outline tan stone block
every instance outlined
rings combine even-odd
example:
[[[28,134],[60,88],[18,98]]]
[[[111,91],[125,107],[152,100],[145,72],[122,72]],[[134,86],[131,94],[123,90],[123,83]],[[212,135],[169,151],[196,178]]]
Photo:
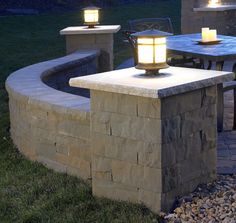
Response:
[[[54,170],[54,171],[59,172],[65,173],[66,171],[66,166],[62,164],[52,160],[45,157],[39,156],[37,156],[37,161],[43,164],[47,167]]]
[[[107,112],[91,112],[91,128],[92,132],[96,132],[105,134],[110,135],[111,133],[110,121],[111,119],[111,114]]]
[[[69,148],[69,157],[75,157],[86,160],[87,161],[91,162],[92,158],[91,159],[92,155],[91,146],[89,144],[85,145],[79,145],[79,143],[77,147],[71,146]]]
[[[31,131],[33,129],[28,121],[20,116],[14,116],[16,117],[11,117],[11,127],[15,129],[18,133],[22,135],[22,134],[27,132],[27,133]]]
[[[137,165],[122,161],[114,160],[112,160],[112,173],[113,181],[119,183],[130,186],[135,187],[139,187],[144,184],[143,183],[144,169],[142,166]]]
[[[159,99],[154,99],[139,97],[138,100],[138,116],[144,117],[155,118],[160,119],[161,117],[161,100]]]
[[[54,160],[65,165],[67,165],[69,162],[69,157],[66,155],[59,153],[58,154],[56,151]]]
[[[35,106],[31,105],[26,107],[27,108],[26,112],[30,115],[29,116],[36,118],[35,119],[47,120],[49,115],[49,114],[48,110],[40,108],[39,106]]]
[[[73,167],[84,170],[88,170],[88,172],[90,172],[91,166],[91,162],[75,157],[69,157],[68,164],[68,166]]]
[[[118,137],[110,136],[109,139],[111,140],[107,141],[105,148],[105,156],[110,158],[119,160],[124,161],[131,162],[129,163],[137,164],[138,160],[138,151],[142,150],[143,148],[143,143],[140,141],[138,141],[130,139]]]
[[[92,160],[92,171],[95,172],[107,172],[111,171],[112,167],[112,160],[107,158],[93,155]]]
[[[96,179],[108,181],[112,181],[112,175],[111,171],[106,171],[108,172],[93,172],[93,177],[92,175],[93,179]]]
[[[57,129],[58,122],[54,120],[50,120],[50,121],[46,119],[41,119],[36,116],[32,115],[29,120],[29,121],[33,128],[34,127],[43,129],[48,130],[56,131]]]
[[[138,151],[138,164],[141,165],[149,167],[157,168],[161,168],[162,156],[162,148],[161,144],[149,143],[143,143],[139,150]],[[169,153],[168,155],[170,155]]]
[[[43,129],[35,127],[29,128],[30,130],[30,134],[32,138],[35,142],[35,143],[38,142],[49,143],[54,145],[55,147],[56,133],[55,131],[48,131],[47,129]]]
[[[68,147],[60,145],[56,145],[56,152],[59,153],[63,154],[67,156],[69,155],[69,152]]]
[[[100,49],[100,56],[110,58],[111,56],[112,54],[113,56],[113,44],[110,42],[106,43],[95,44],[96,48],[96,49]]]
[[[107,144],[111,144],[109,142],[110,138],[108,135],[108,137],[105,135],[94,132],[92,132],[91,137],[91,151],[92,149],[91,153],[94,155],[97,155],[103,157],[105,157],[105,152]]]
[[[157,119],[145,118],[140,117],[128,116],[116,114],[112,114],[111,123],[111,127],[112,135],[120,137],[129,138],[131,139],[144,141],[149,142],[157,143],[161,141],[161,121]]]
[[[137,111],[138,97],[129,95],[119,94],[118,96],[118,100],[117,113],[129,115],[133,116],[137,116]]]
[[[62,135],[74,137],[82,139],[89,139],[90,137],[90,127],[86,125],[81,125],[78,123],[67,120],[63,120],[58,123],[58,133]]]
[[[111,103],[110,104],[112,95],[113,96],[116,97],[117,95],[110,92],[106,92],[94,90],[92,90],[90,91],[91,103],[91,111],[94,112],[100,111],[114,111],[114,107],[116,106],[114,102],[116,101],[116,98],[114,98],[112,106]],[[105,106],[106,108],[106,110],[105,110]],[[106,101],[105,99],[106,97]],[[105,105],[106,102],[106,106]]]
[[[162,191],[162,173],[161,169],[152,168],[146,167],[144,167],[144,175],[142,189],[150,191],[155,192],[161,193]]]
[[[125,201],[137,203],[139,202],[139,195],[138,188],[136,187],[132,187],[117,183],[109,181],[106,181],[94,179],[92,181],[92,185],[93,195],[100,197],[104,197],[112,199],[121,201]]]
[[[133,140],[125,138],[104,135],[96,133],[92,133],[92,140],[93,154],[101,156],[108,158],[116,159],[130,162],[136,164],[137,164],[138,160],[138,151],[141,151],[144,147],[144,143],[140,141]]]
[[[95,35],[95,43],[98,44],[109,44],[109,43],[113,45],[113,34],[97,34],[99,35]]]
[[[200,108],[201,107],[202,99],[202,95],[201,90],[197,90],[173,96],[165,98],[161,100],[161,114],[162,118],[166,118],[175,116],[185,112],[195,110]]]
[[[18,136],[20,135],[15,134],[13,130],[11,130],[11,136],[15,145],[16,145],[20,152],[29,159],[34,161],[36,158],[36,152],[33,144],[32,143],[30,136],[26,135],[27,134],[22,135]]]
[[[60,135],[56,135],[56,148],[57,152],[67,155],[74,156],[83,156],[84,158],[92,160],[91,159],[91,155],[90,140],[81,139],[69,136],[58,134]]]
[[[158,213],[161,211],[161,193],[158,193],[145,190],[141,189],[139,191],[139,198],[140,202],[152,210],[153,212]]]
[[[41,142],[32,142],[35,143],[36,155],[39,156],[47,158],[51,160],[55,160],[56,153],[56,149],[54,144],[45,143]]]
[[[95,91],[91,91],[91,99],[92,97],[91,103],[91,107],[92,111],[100,111],[113,112],[117,113],[130,115],[137,116],[137,105],[138,97],[129,95],[110,93],[111,92]],[[96,100],[93,100],[94,97],[96,97]]]
[[[58,121],[68,119],[66,120],[71,120],[73,122],[79,123],[81,125],[90,126],[90,111],[86,112],[86,111],[79,110],[78,108],[71,108],[67,109],[66,113],[56,116],[58,120]],[[85,108],[87,104],[84,104]],[[82,107],[82,105],[79,106]],[[49,116],[50,118],[50,115]]]
[[[95,39],[96,39],[95,35],[67,35],[66,38],[66,42],[67,52],[68,54],[77,51],[75,50],[79,50],[81,46],[87,45],[88,46],[92,44],[95,44]]]

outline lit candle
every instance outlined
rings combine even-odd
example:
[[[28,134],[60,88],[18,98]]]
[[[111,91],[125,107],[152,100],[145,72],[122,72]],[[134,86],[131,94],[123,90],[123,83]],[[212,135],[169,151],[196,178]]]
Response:
[[[215,30],[209,30],[209,41],[213,41],[217,40],[217,31]]]
[[[202,41],[205,42],[209,41],[209,30],[211,30],[207,27],[203,28],[202,29]]]

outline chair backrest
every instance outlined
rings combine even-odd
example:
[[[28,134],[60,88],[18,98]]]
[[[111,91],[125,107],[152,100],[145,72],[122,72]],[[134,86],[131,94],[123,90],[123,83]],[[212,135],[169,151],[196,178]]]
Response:
[[[129,19],[128,23],[130,30],[137,32],[146,30],[151,29],[156,29],[161,31],[168,32],[173,34],[173,28],[172,23],[170,18],[142,18],[144,19],[130,20]]]

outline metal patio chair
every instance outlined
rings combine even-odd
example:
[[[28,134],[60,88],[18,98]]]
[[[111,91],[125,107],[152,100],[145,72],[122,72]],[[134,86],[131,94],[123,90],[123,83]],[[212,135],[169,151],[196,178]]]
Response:
[[[136,53],[134,49],[136,44],[136,39],[131,36],[132,33],[138,32],[150,29],[155,29],[166,32],[174,34],[173,26],[170,18],[142,18],[144,19],[128,20],[129,30],[127,30],[123,31],[123,34],[131,46],[133,50],[135,65],[137,64],[137,57]],[[168,64],[172,66],[182,66],[189,67],[202,68],[202,61],[197,61],[196,59],[174,55],[168,55]]]

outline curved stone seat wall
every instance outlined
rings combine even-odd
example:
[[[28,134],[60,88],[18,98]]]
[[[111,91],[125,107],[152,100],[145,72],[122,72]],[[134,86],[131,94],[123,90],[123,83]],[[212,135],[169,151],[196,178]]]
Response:
[[[80,96],[80,92],[73,89],[69,89],[65,82],[70,78],[75,76],[91,74],[97,72],[97,61],[98,51],[93,51],[85,52],[81,51],[61,58],[44,62],[26,67],[11,74],[6,81],[6,86],[9,96],[9,101],[11,128],[11,134],[13,141],[23,155],[32,160],[36,160],[57,171],[64,172],[81,177],[85,179],[91,178],[91,160],[90,137],[90,99],[86,97]],[[59,91],[60,90],[69,90],[75,94]],[[62,83],[57,80],[57,74]]]

